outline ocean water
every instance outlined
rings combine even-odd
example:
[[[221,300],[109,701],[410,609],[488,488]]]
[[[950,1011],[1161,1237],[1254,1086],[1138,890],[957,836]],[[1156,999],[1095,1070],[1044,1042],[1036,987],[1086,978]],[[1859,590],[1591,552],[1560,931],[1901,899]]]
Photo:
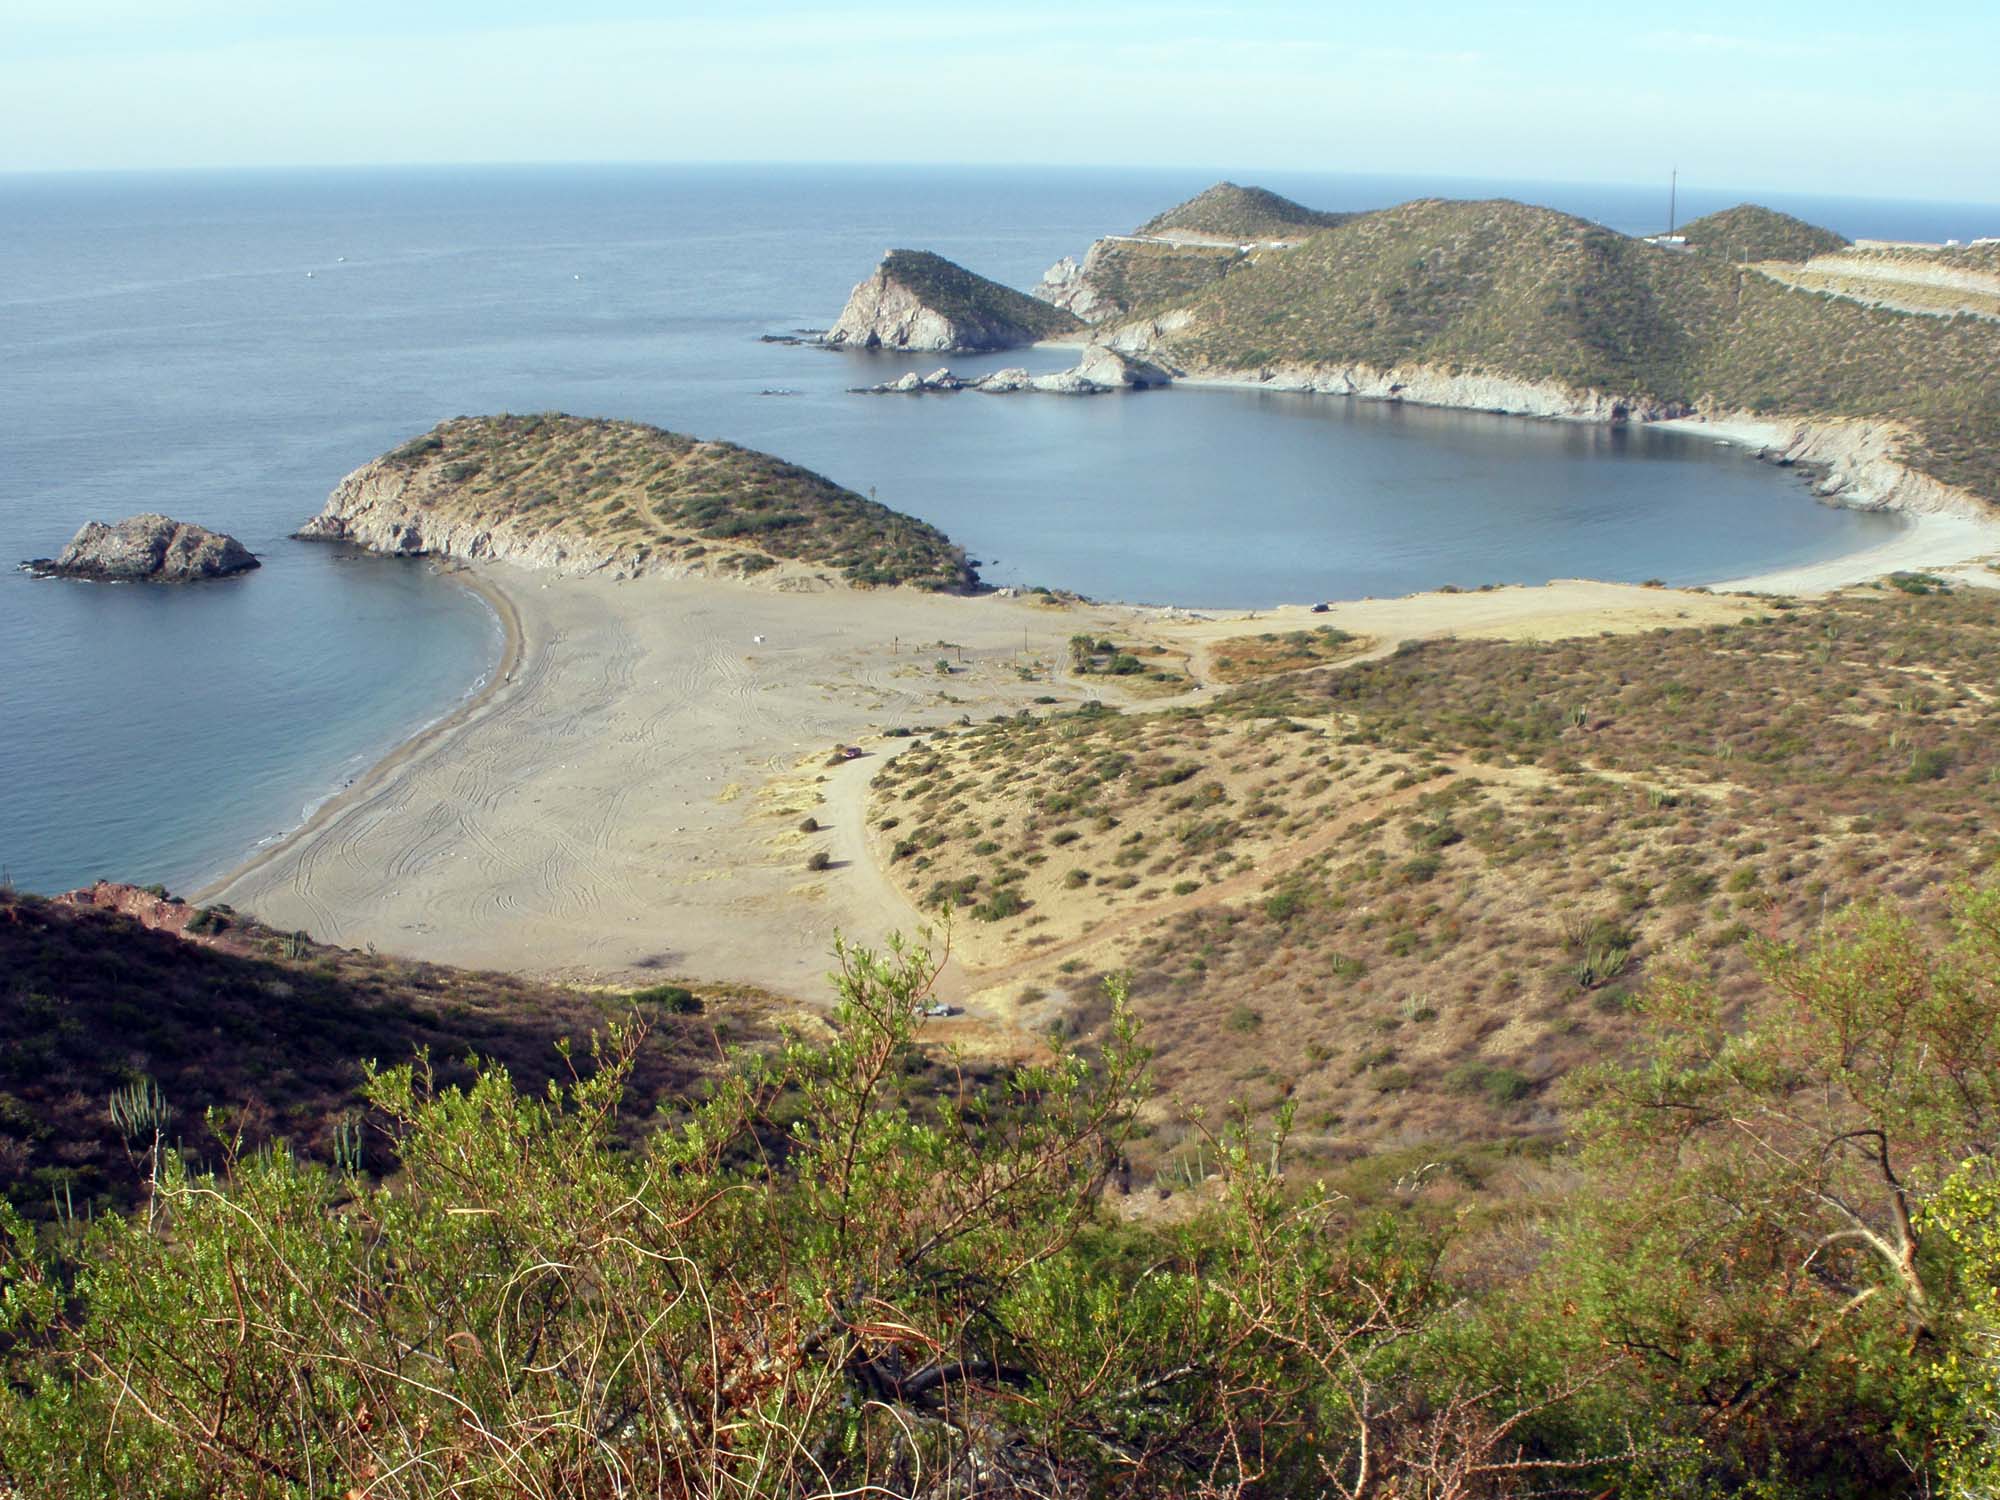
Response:
[[[524,168],[0,176],[0,562],[54,553],[82,521],[154,509],[234,533],[264,559],[261,572],[183,590],[41,581],[0,571],[0,877],[48,891],[103,875],[189,887],[229,867],[481,682],[499,654],[497,625],[477,598],[423,564],[363,558],[287,540],[344,472],[446,415],[544,408],[633,418],[767,448],[941,525],[985,561],[992,582],[1048,582],[1107,597],[1228,606],[1578,574],[1687,582],[1839,554],[1877,541],[1898,523],[1815,505],[1793,478],[1696,439],[1266,394],[1178,390],[1114,399],[857,396],[847,388],[939,361],[838,355],[757,341],[763,332],[824,325],[888,245],[922,245],[1024,287],[1049,263],[1199,190],[1212,174],[1156,171],[734,168]],[[1657,228],[1665,210],[1657,189],[1246,173],[1323,208],[1371,207],[1423,194],[1521,196],[1639,231]],[[1929,239],[1994,232],[1996,209],[1759,196],[1853,235]],[[1060,368],[1062,356],[1027,352],[960,366]],[[1683,218],[1751,195],[1683,191]]]

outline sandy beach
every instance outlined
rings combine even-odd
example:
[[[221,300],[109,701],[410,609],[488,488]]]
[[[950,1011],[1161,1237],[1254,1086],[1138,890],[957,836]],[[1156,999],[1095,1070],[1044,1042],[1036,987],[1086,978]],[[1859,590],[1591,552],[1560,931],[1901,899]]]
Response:
[[[890,735],[1013,711],[1041,700],[1121,699],[1114,680],[1066,675],[1066,640],[1079,631],[1154,642],[1188,656],[1199,680],[1209,646],[1229,636],[1329,622],[1374,638],[1379,653],[1412,636],[1445,635],[1543,638],[1739,618],[1743,599],[1589,582],[1344,603],[1321,615],[1302,607],[1230,614],[1034,602],[1032,596],[957,598],[898,590],[797,592],[734,581],[558,579],[494,564],[468,570],[508,622],[508,659],[481,698],[397,751],[294,834],[202,894],[323,940],[443,962],[609,985],[679,977],[749,984],[809,1001],[820,998],[835,932],[873,943],[924,920],[870,858],[864,827],[867,781],[909,739]],[[977,975],[953,970],[950,989],[977,990]],[[861,757],[832,763],[840,744],[862,747]],[[809,872],[807,858],[823,849],[831,867]]]
[[[325,940],[462,965],[505,968],[593,983],[688,975],[816,996],[836,930],[873,941],[920,918],[866,862],[860,826],[866,778],[907,740],[884,733],[1016,709],[1044,696],[1095,696],[1046,679],[1074,630],[1122,628],[1128,610],[1062,610],[1012,597],[956,598],[898,590],[797,592],[729,581],[562,579],[484,564],[470,572],[509,618],[510,657],[483,698],[399,750],[288,838],[201,894]],[[835,745],[860,743],[869,753],[831,766]],[[835,863],[822,873],[806,870],[808,856],[823,848]],[[811,815],[827,829],[809,836],[798,825]]]

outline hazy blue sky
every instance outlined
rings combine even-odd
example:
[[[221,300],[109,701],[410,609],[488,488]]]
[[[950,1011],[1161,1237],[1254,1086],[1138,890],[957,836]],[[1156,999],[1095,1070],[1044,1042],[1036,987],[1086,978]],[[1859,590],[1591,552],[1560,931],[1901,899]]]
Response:
[[[994,0],[990,3],[676,3],[381,0],[0,0],[0,169],[479,161],[882,161],[1141,164],[1626,181],[1661,177],[1672,164],[1705,183],[1870,195],[2000,201],[2000,3],[1704,3],[1668,7],[1570,3],[1179,3],[1175,0]]]

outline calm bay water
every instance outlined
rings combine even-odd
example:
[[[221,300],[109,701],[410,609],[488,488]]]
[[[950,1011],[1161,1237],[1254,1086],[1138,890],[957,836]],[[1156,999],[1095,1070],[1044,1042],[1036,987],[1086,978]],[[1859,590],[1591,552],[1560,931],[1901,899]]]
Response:
[[[285,539],[351,467],[449,414],[512,409],[629,417],[770,449],[940,525],[990,563],[991,581],[1055,583],[1101,596],[1231,606],[1575,574],[1688,582],[1834,555],[1878,541],[1897,523],[1814,505],[1792,478],[1695,439],[1275,395],[1178,390],[1117,399],[850,396],[845,388],[939,361],[841,356],[756,342],[762,332],[825,324],[887,245],[923,245],[1020,286],[1100,233],[1125,229],[1207,184],[1200,172],[543,168],[0,177],[0,561],[54,553],[82,521],[155,509],[235,533],[266,562],[247,578],[185,591],[56,583],[0,572],[0,869],[25,888],[51,890],[102,875],[185,886],[219,872],[473,688],[497,658],[498,632],[483,604],[423,565],[352,557]],[[1640,231],[1659,227],[1658,192],[1551,185],[1239,174],[1328,209],[1376,206],[1424,193],[1518,196]],[[1935,239],[1993,232],[2000,210],[1765,198],[1852,235]],[[958,365],[1061,367],[1061,355],[1031,353]],[[1684,216],[1745,197],[1683,192]]]

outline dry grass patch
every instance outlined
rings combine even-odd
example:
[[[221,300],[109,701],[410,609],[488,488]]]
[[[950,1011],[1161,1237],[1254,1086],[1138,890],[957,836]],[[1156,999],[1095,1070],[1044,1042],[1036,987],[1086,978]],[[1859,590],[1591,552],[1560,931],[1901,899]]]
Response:
[[[1230,637],[1217,641],[1209,648],[1209,676],[1223,684],[1236,685],[1288,672],[1336,663],[1363,654],[1376,644],[1371,638],[1351,633],[1331,625],[1321,625],[1307,629]]]

